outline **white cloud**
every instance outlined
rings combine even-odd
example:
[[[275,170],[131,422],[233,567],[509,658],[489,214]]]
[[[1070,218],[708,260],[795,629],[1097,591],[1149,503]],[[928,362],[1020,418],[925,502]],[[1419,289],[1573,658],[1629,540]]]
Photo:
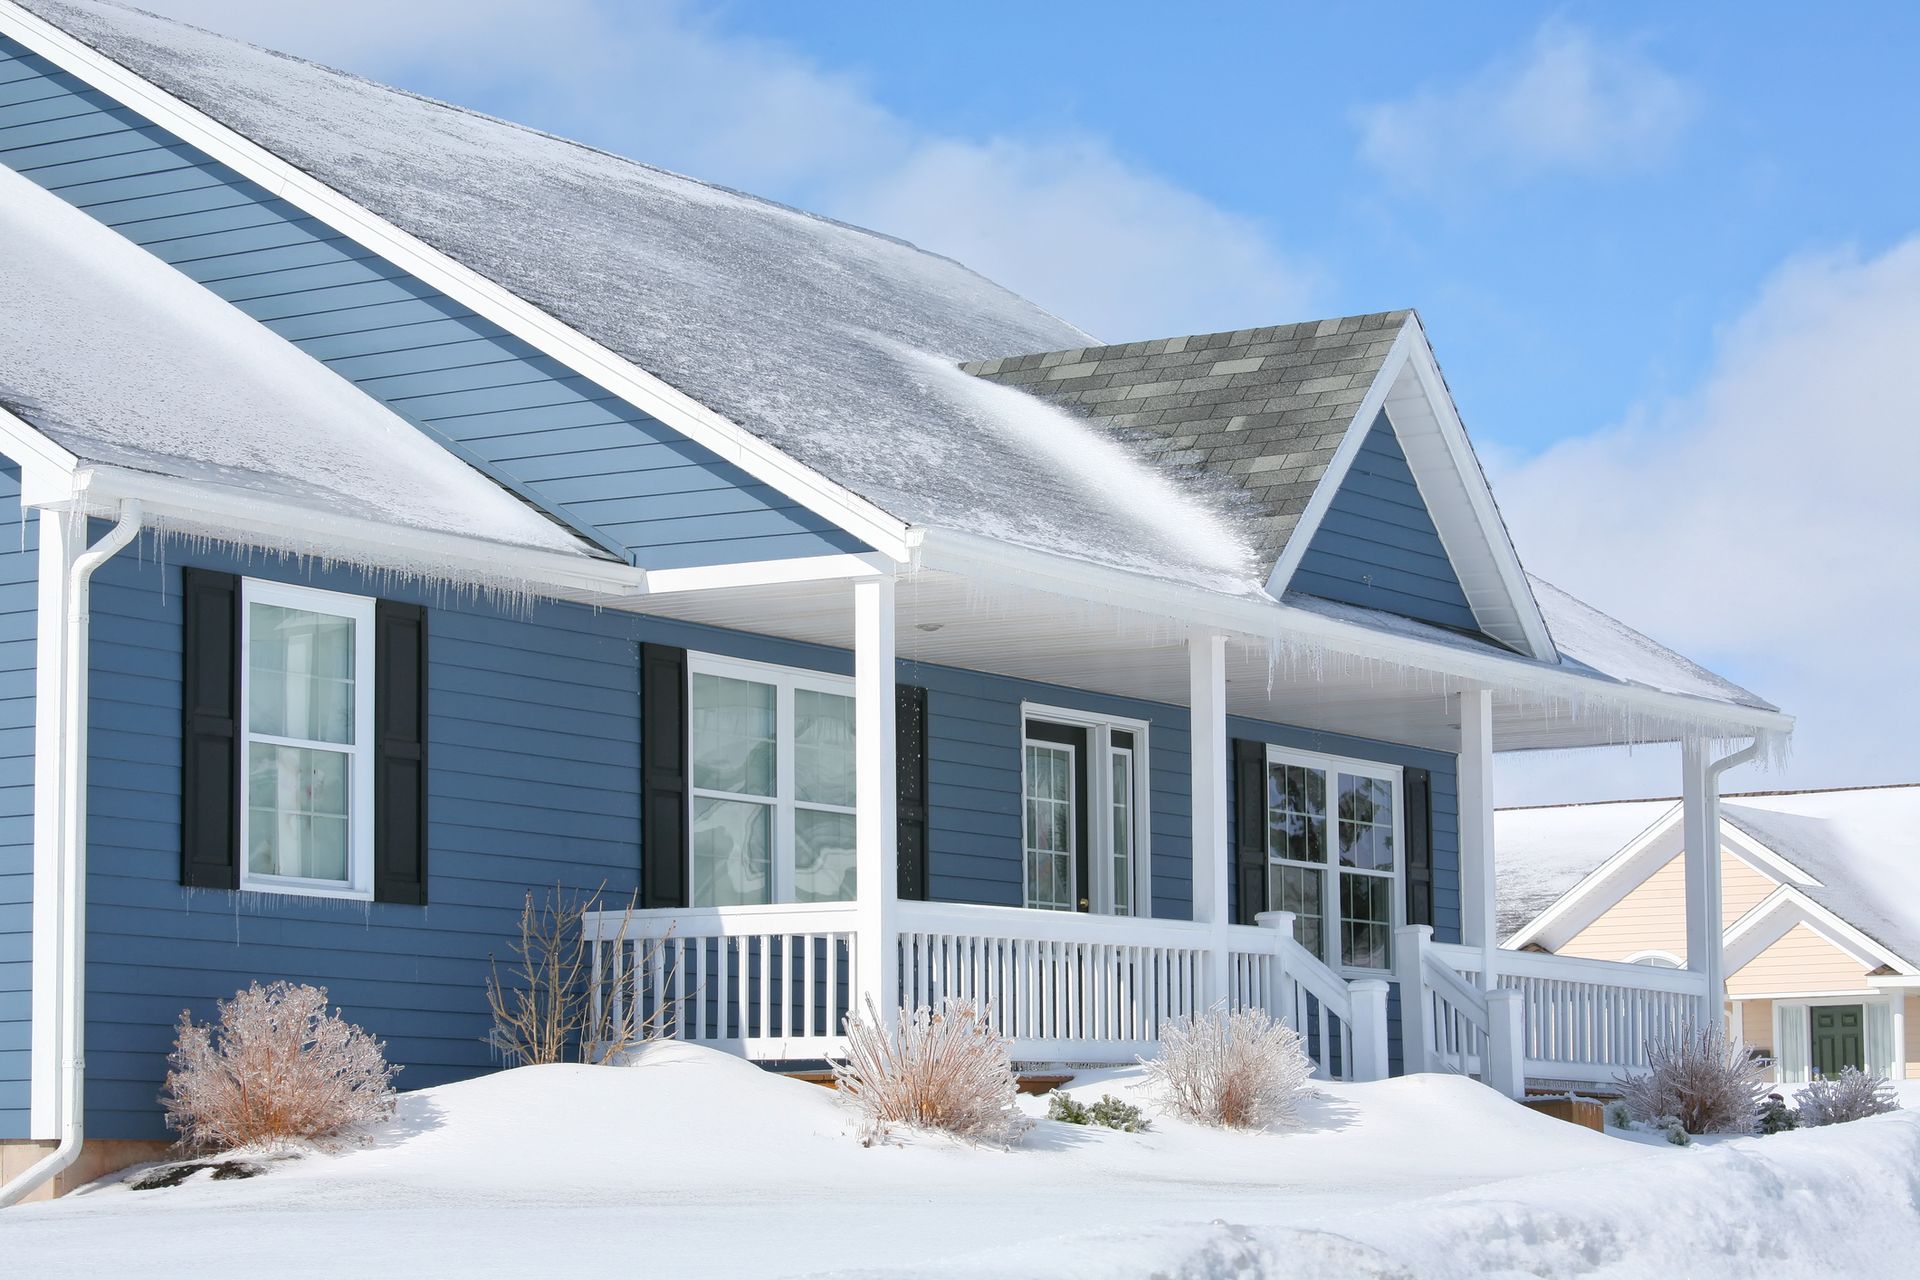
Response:
[[[1800,718],[1787,785],[1836,785],[1920,779],[1914,724],[1920,709],[1912,668],[1920,626],[1920,380],[1912,373],[1920,328],[1920,235],[1872,258],[1849,252],[1803,257],[1778,270],[1749,309],[1721,335],[1712,367],[1695,390],[1678,400],[1646,407],[1620,426],[1566,442],[1495,476],[1502,507],[1531,570],[1745,684]],[[1509,797],[1549,798],[1553,779],[1578,786],[1571,761],[1510,772]],[[1657,773],[1636,769],[1607,781],[1673,792],[1678,772],[1656,755]],[[1782,786],[1782,778],[1748,772],[1733,785]]]
[[[1508,181],[1544,173],[1602,176],[1649,166],[1669,154],[1694,112],[1688,86],[1630,46],[1609,44],[1585,30],[1550,21],[1538,31],[1523,55],[1497,60],[1461,84],[1423,89],[1404,100],[1362,107],[1357,113],[1363,157],[1396,182],[1429,190],[1491,180]]]
[[[1277,247],[1267,229],[1125,160],[1098,137],[1053,134],[968,139],[923,131],[885,108],[858,80],[823,68],[790,48],[725,32],[670,1],[624,6],[590,0],[424,0],[411,4],[342,0],[326,5],[260,5],[239,0],[143,0],[153,8],[197,24],[472,104],[641,159],[888,232],[952,257],[1094,333],[1115,341],[1288,321],[1310,313],[1316,274]]]

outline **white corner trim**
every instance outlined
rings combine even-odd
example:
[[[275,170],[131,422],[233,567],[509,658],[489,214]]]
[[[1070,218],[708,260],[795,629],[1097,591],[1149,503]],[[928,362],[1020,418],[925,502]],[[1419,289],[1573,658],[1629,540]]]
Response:
[[[1295,525],[1268,579],[1267,590],[1276,600],[1282,597],[1332,502],[1406,363],[1416,339],[1412,315],[1401,326],[1367,393],[1350,420],[1338,448]]]
[[[60,882],[63,876],[62,804],[62,731],[66,620],[72,567],[79,548],[62,513],[41,511],[35,515],[40,541],[37,560],[34,731],[35,748],[32,833],[33,851],[28,1138],[51,1139],[59,1137],[60,967]]]
[[[1665,848],[1665,840],[1678,834],[1683,808],[1678,802],[1574,885],[1504,943],[1502,948],[1516,951],[1531,943],[1555,949],[1611,909],[1679,852]]]
[[[248,139],[9,0],[0,0],[0,30],[40,55],[79,76],[118,101],[384,257],[695,441],[837,524],[898,562],[909,554],[906,523],[803,464],[617,354],[365,208]]]

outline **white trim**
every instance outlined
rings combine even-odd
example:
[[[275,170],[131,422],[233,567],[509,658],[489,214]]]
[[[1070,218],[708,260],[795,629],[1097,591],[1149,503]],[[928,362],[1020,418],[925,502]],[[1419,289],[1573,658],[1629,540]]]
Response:
[[[239,887],[242,891],[371,901],[374,893],[375,777],[377,647],[375,641],[375,601],[369,597],[256,578],[242,578],[240,640],[236,661],[240,671],[240,701],[237,738],[241,756],[238,810]],[[252,669],[251,664],[252,609],[255,604],[301,610],[351,620],[354,624],[353,741],[349,744],[309,741],[255,733],[251,728]],[[348,876],[344,883],[252,871],[250,863],[250,753],[254,741],[334,752],[349,757],[348,836]]]
[[[1730,979],[1798,924],[1804,924],[1869,970],[1885,965],[1907,974],[1915,973],[1914,966],[1796,888],[1783,884],[1725,929],[1726,972]]]
[[[1022,907],[1028,910],[1075,913],[1080,892],[1078,862],[1083,855],[1092,863],[1092,850],[1081,849],[1077,833],[1081,814],[1076,785],[1081,752],[1077,745],[1030,737],[1023,732],[1021,757]],[[1068,892],[1064,902],[1037,903],[1026,874],[1027,859],[1037,854],[1056,859],[1062,850],[1038,849],[1027,843],[1026,832],[1028,824],[1027,806],[1039,798],[1030,789],[1032,778],[1027,767],[1029,756],[1036,751],[1066,756],[1068,772],[1068,847],[1065,851],[1068,861]]]
[[[1085,887],[1092,914],[1112,915],[1112,798],[1109,768],[1113,755],[1126,749],[1111,746],[1111,732],[1116,729],[1134,736],[1129,770],[1133,788],[1132,917],[1152,917],[1151,869],[1150,722],[1140,718],[1105,714],[1061,706],[1023,701],[1021,705],[1022,753],[1021,812],[1023,860],[1021,869],[1022,897],[1026,902],[1025,833],[1025,749],[1028,725],[1032,720],[1087,730],[1088,743],[1088,831],[1090,847],[1085,851],[1092,883]],[[1075,882],[1076,895],[1083,888]]]
[[[65,630],[72,569],[85,538],[75,538],[63,513],[42,510],[34,514],[38,532],[36,608],[33,841],[29,1138],[55,1139],[59,1129],[60,905],[58,890],[62,874],[63,842],[61,826],[62,744],[62,701],[68,655]]]
[[[0,406],[0,452],[20,465],[23,470],[34,469],[70,475],[80,463],[77,456],[59,445],[37,428],[17,416],[4,406]]]
[[[833,674],[693,650],[688,653],[689,754],[687,784],[688,873],[689,899],[697,882],[693,841],[694,803],[701,798],[759,804],[771,810],[769,896],[767,905],[795,904],[797,875],[796,813],[801,809],[859,818],[859,793],[852,807],[797,800],[795,775],[796,731],[795,694],[799,689],[855,699],[855,680]],[[693,776],[692,680],[701,674],[768,686],[774,690],[774,732],[775,766],[774,793],[770,796],[732,793],[696,785]]]
[[[1363,759],[1298,749],[1266,743],[1266,763],[1298,766],[1320,771],[1324,777],[1325,862],[1318,864],[1290,859],[1277,859],[1280,865],[1316,869],[1322,873],[1322,939],[1326,953],[1316,958],[1344,977],[1381,977],[1394,973],[1393,938],[1405,922],[1406,845],[1405,838],[1404,766]],[[1395,858],[1390,875],[1364,869],[1341,867],[1338,850],[1337,778],[1341,774],[1388,782],[1393,796],[1392,834]],[[1378,968],[1345,964],[1341,957],[1340,879],[1347,874],[1387,880],[1391,883],[1388,958],[1386,966]],[[1271,910],[1271,868],[1277,863],[1272,852],[1269,822],[1267,901],[1260,904],[1260,911]]]
[[[1464,508],[1456,511],[1454,495],[1441,493],[1431,460],[1401,436],[1401,446],[1455,573],[1478,558],[1491,568],[1516,622],[1512,626],[1491,615],[1484,601],[1472,605],[1481,629],[1539,661],[1556,662],[1557,653],[1528,581],[1417,315],[1407,316],[1390,349],[1269,576],[1268,593],[1278,599],[1284,594],[1376,420],[1392,400],[1416,390],[1429,408],[1449,468],[1457,480]],[[1466,582],[1470,603],[1478,591]]]
[[[0,0],[0,30],[148,119],[327,224],[634,405],[900,562],[910,554],[906,523],[797,461],[597,342],[549,316],[495,282],[461,264],[238,133],[9,0]]]
[[[1181,621],[1191,630],[1228,632],[1260,642],[1304,643],[1489,686],[1497,691],[1516,691],[1589,703],[1609,700],[1652,716],[1667,716],[1732,737],[1790,733],[1795,718],[1782,713],[1596,678],[1522,656],[1476,651],[1415,636],[1393,634],[1283,604],[1267,597],[1236,597],[948,529],[927,528],[921,544],[920,566],[1105,606]]]

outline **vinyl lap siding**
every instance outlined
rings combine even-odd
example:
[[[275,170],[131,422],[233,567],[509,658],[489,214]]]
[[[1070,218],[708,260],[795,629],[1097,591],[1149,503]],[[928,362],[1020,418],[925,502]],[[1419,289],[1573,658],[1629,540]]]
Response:
[[[562,606],[540,607],[527,617],[474,608],[431,609],[429,675],[431,904],[426,908],[188,890],[179,885],[180,571],[145,543],[102,567],[94,586],[91,923],[88,980],[89,1126],[102,1137],[163,1137],[155,1099],[176,1020],[184,1006],[205,1019],[216,1001],[255,979],[288,978],[321,983],[350,1018],[383,1037],[408,1089],[457,1079],[492,1068],[483,990],[489,954],[504,952],[525,893],[561,886],[624,901],[637,885],[639,700],[631,618]],[[338,572],[304,579],[335,590],[367,590],[354,576]],[[196,563],[243,570],[249,567],[197,556]]]
[[[1662,951],[1684,962],[1687,956],[1684,857],[1677,854],[1559,948],[1560,954],[1607,960],[1624,960],[1643,951]],[[1777,882],[1723,849],[1721,857],[1723,927],[1730,926],[1777,887]]]
[[[445,296],[7,38],[0,36],[0,161],[169,263],[322,362],[489,474],[645,568],[665,568],[865,550],[851,535]]]
[[[1449,627],[1477,632],[1478,626],[1389,420],[1383,412],[1370,430],[1290,582],[1290,589],[1325,598],[1387,611]]]
[[[0,1139],[28,1137],[30,1077],[35,683],[34,659],[37,610],[37,525],[21,521],[19,468],[0,459]]]

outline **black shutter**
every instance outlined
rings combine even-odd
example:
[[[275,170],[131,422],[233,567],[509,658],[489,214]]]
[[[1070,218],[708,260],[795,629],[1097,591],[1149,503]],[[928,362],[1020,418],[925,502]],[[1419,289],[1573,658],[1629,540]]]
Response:
[[[1407,879],[1406,923],[1431,925],[1433,921],[1432,896],[1431,805],[1430,773],[1426,769],[1409,767],[1404,770],[1404,789]]]
[[[1234,744],[1236,815],[1235,865],[1237,894],[1236,924],[1254,924],[1255,916],[1266,909],[1268,860],[1267,837],[1268,818],[1266,806],[1266,744],[1258,741],[1235,739]]]
[[[375,841],[374,894],[376,901],[416,905],[427,903],[427,611],[421,606],[383,600],[376,603],[375,636]]]
[[[642,751],[642,906],[648,908],[685,907],[689,903],[688,683],[686,650],[669,646],[641,644]]]
[[[193,888],[238,888],[239,774],[239,580],[231,574],[189,568],[184,571],[182,794],[182,883]]]
[[[897,856],[899,897],[904,900],[926,900],[929,893],[927,778],[927,689],[910,685],[896,685]]]

